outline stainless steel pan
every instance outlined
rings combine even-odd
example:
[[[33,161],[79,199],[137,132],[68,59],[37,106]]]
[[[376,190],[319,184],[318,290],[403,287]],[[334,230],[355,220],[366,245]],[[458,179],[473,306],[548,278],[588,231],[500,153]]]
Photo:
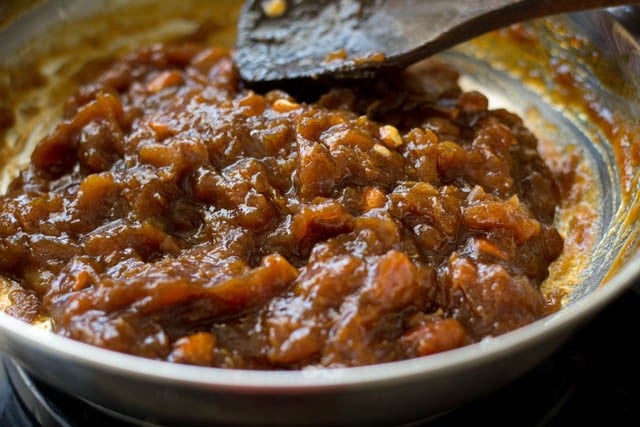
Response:
[[[598,197],[592,201],[599,227],[595,240],[573,272],[569,259],[555,273],[558,282],[577,282],[562,311],[519,330],[460,349],[424,358],[360,368],[282,372],[227,370],[178,365],[119,354],[66,339],[0,313],[0,348],[39,379],[103,408],[149,423],[172,425],[355,425],[391,425],[436,415],[514,379],[555,350],[575,330],[640,277],[637,217],[640,205],[638,154],[640,142],[640,45],[618,22],[634,20],[633,9],[618,9],[612,12],[592,12],[540,21],[529,29],[540,41],[547,60],[566,63],[566,72],[588,89],[597,108],[588,111],[569,102],[544,74],[546,65],[527,62],[526,52],[496,50],[492,39],[470,43],[441,56],[463,72],[465,86],[481,88],[493,100],[522,115],[535,132],[557,142],[559,151],[573,145],[583,152]],[[96,57],[96,51],[82,46],[85,39],[95,36],[138,43],[192,31],[199,20],[232,23],[235,17],[233,2],[188,1],[159,3],[152,13],[148,2],[49,0],[24,13],[0,32],[0,64],[16,63],[27,52],[52,51],[59,60],[45,63],[52,85],[74,71],[59,62],[79,63]],[[57,110],[44,108],[36,120],[18,117],[17,130],[6,135],[12,159],[1,159],[3,180],[16,171],[12,162],[22,162],[33,144],[57,115]],[[53,91],[43,88],[39,98],[27,94],[20,102],[41,105],[54,104],[65,92],[63,84]],[[115,10],[117,17],[78,25],[75,20]],[[561,215],[565,230],[570,229],[570,211]],[[137,24],[127,21],[129,14],[142,14]],[[221,31],[218,42],[229,42],[229,32]],[[124,46],[113,42],[108,49],[120,51]],[[0,67],[0,79],[7,79],[6,70]],[[619,145],[611,145],[610,140],[623,138]],[[611,127],[625,123],[623,131]],[[62,22],[65,28],[54,28]]]

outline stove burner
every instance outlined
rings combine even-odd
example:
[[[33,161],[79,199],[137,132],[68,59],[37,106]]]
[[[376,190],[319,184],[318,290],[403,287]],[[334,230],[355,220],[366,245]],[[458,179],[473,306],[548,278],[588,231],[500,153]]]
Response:
[[[561,349],[519,380],[500,390],[434,419],[413,422],[401,427],[451,427],[470,424],[481,425],[556,426],[606,423],[610,425],[640,425],[640,413],[636,410],[639,396],[640,368],[636,363],[640,358],[640,351],[631,340],[633,333],[628,326],[636,323],[640,305],[640,296],[629,291],[624,297],[612,304],[593,322],[578,334]],[[147,422],[131,419],[56,390],[33,378],[11,360],[5,359],[0,365],[0,427],[128,427],[132,426],[159,427]]]
[[[79,427],[83,426],[102,427],[125,427],[137,425],[153,427],[149,424],[139,423],[128,423],[108,415],[90,404],[78,398],[58,391],[32,377],[13,361],[9,359],[5,359],[3,364],[5,381],[11,397],[0,420],[0,426],[21,427]],[[0,387],[4,387],[0,381]]]
[[[546,421],[554,417],[574,394],[576,387],[576,378],[572,369],[564,369],[564,363],[552,357],[522,379],[502,390],[488,397],[434,419],[413,422],[401,427],[445,427],[466,424],[470,420],[477,422],[484,420],[490,421],[496,425],[523,425],[521,416],[525,412],[531,422],[524,425],[546,425]],[[106,413],[104,409],[93,405],[80,399],[60,392],[33,378],[12,360],[4,360],[4,366],[10,386],[13,390],[7,411],[8,421],[4,417],[0,419],[0,425],[12,427],[29,427],[33,426],[52,427],[78,427],[82,426],[111,427],[124,427],[133,426],[158,427],[147,422],[131,419],[124,421],[125,416],[111,412]],[[504,407],[514,409],[504,412]]]

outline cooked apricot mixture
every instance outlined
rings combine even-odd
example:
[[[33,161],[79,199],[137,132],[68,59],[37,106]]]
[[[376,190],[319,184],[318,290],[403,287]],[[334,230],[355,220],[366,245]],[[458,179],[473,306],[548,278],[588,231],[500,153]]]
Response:
[[[329,90],[314,103],[302,103],[278,89],[262,95],[249,90],[240,79],[227,50],[189,45],[151,46],[119,59],[67,101],[64,121],[33,151],[31,164],[23,170],[0,199],[0,273],[19,283],[25,290],[12,294],[14,315],[29,320],[39,313],[49,315],[58,334],[108,349],[173,362],[231,368],[296,369],[308,366],[355,366],[398,360],[445,351],[517,328],[544,316],[545,304],[538,287],[548,274],[548,266],[562,250],[562,239],[552,225],[557,199],[554,181],[537,151],[537,141],[518,117],[504,110],[488,110],[488,101],[481,93],[460,91],[456,73],[442,64],[426,62],[401,73]]]

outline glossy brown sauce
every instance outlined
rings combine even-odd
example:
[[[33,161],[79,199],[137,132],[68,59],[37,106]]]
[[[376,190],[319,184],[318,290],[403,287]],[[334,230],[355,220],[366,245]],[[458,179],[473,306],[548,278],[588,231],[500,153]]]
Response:
[[[18,281],[23,289],[12,293],[13,314],[28,321],[44,311],[51,317],[54,330],[64,336],[121,352],[182,363],[236,368],[293,369],[309,366],[354,366],[404,359],[448,350],[525,325],[545,315],[545,302],[538,288],[564,243],[552,225],[560,194],[537,150],[537,141],[518,117],[503,110],[488,110],[488,100],[478,92],[461,92],[455,71],[434,61],[421,64],[401,74],[329,91],[314,104],[305,104],[278,90],[261,95],[245,89],[226,50],[186,44],[147,47],[116,61],[67,102],[65,119],[34,151],[31,162],[0,199],[0,273]]]

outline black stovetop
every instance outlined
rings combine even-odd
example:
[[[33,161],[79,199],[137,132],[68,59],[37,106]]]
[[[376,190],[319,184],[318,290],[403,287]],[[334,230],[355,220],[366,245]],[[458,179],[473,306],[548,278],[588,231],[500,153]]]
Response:
[[[640,315],[640,295],[629,290],[580,331],[557,352],[515,383],[432,421],[411,423],[411,427],[449,427],[465,425],[522,426],[563,426],[604,424],[610,426],[640,425],[640,349],[635,342],[634,324],[638,322]],[[110,426],[117,427],[131,425],[105,415],[83,402],[54,390],[32,379],[6,360],[0,367],[0,427],[63,426],[75,427],[88,426]]]

